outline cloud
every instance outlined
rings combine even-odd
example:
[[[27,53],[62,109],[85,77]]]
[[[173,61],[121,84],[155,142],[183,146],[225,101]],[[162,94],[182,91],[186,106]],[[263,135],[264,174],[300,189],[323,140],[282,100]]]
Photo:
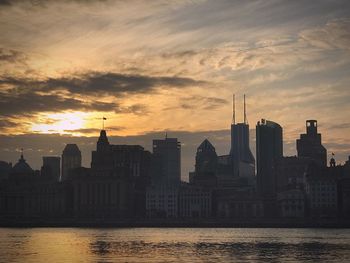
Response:
[[[347,123],[343,123],[331,125],[327,128],[334,130],[343,129],[350,129],[350,122],[345,122]]]
[[[162,88],[180,88],[206,84],[206,82],[194,80],[189,78],[173,77],[157,77],[137,75],[125,75],[117,73],[109,73],[92,72],[73,77],[51,78],[40,80],[11,77],[4,77],[0,79],[0,85],[7,88],[7,90],[0,92],[0,99],[1,111],[0,115],[5,116],[13,115],[30,114],[37,112],[48,112],[68,110],[112,111],[119,113],[127,113],[142,114],[147,113],[147,106],[139,103],[128,106],[122,106],[114,102],[102,102],[101,98],[108,96],[122,97],[128,95],[150,93]],[[84,96],[89,96],[85,101]]]
[[[116,103],[96,102],[84,102],[84,101],[72,98],[65,98],[58,95],[43,95],[32,91],[22,92],[18,94],[13,94],[9,92],[0,92],[0,101],[1,109],[0,116],[7,116],[20,115],[25,116],[32,115],[39,112],[58,112],[68,110],[85,110],[106,111],[110,111],[116,107]]]
[[[25,61],[26,57],[24,53],[16,50],[10,49],[8,49],[0,48],[0,60],[1,62],[5,62],[12,63],[21,62]]]
[[[178,98],[177,105],[175,106],[169,106],[163,109],[164,110],[174,110],[178,109],[193,110],[214,110],[219,108],[228,103],[229,102],[225,99],[217,97],[209,97],[198,95],[192,95],[194,96],[190,96],[182,97]]]
[[[102,129],[92,128],[84,128],[80,129],[68,130],[64,130],[64,132],[74,134],[78,134],[76,133],[88,135],[95,134],[95,137],[101,130]],[[120,131],[125,129],[125,127],[117,126],[108,126],[108,131]]]
[[[325,26],[316,28],[309,29],[305,30],[300,33],[300,37],[311,45],[315,47],[328,50],[335,49],[346,50],[350,50],[350,18],[344,19],[337,19],[327,22]]]

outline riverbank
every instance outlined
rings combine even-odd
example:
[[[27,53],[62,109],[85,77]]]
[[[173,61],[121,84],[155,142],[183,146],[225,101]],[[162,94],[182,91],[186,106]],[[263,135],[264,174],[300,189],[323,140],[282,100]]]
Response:
[[[98,220],[66,219],[53,220],[48,219],[44,220],[38,219],[33,220],[17,219],[0,219],[0,227],[90,227],[94,228],[103,227],[123,228],[130,227],[166,227],[185,228],[189,227],[194,228],[198,227],[199,228],[350,228],[350,220],[344,219],[273,219],[260,219],[248,220],[244,219],[238,220],[219,220],[215,219],[209,220],[181,220],[157,219],[149,220],[127,219],[123,220],[99,219]]]

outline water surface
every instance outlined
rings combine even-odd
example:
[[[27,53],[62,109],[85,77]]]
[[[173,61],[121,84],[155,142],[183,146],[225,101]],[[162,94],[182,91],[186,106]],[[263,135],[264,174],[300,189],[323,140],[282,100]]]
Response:
[[[106,228],[102,229],[64,228],[22,228],[18,229],[0,228],[0,262],[36,262],[40,263],[53,262],[317,262],[350,262],[350,229],[288,229],[246,228],[126,228],[120,229]]]

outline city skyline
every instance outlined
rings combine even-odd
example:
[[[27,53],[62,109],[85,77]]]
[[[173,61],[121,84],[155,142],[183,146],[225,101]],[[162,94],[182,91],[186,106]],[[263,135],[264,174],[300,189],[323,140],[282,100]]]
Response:
[[[118,142],[138,141],[147,148],[152,142],[144,137],[162,138],[166,131],[184,143],[182,149],[194,153],[198,140],[187,141],[187,137],[206,136],[216,144],[229,144],[229,127],[231,116],[231,97],[234,92],[237,97],[237,122],[243,121],[243,94],[247,94],[247,114],[251,128],[260,118],[272,119],[284,127],[286,144],[292,146],[304,128],[302,124],[306,119],[318,119],[324,143],[330,152],[336,152],[338,160],[344,162],[350,147],[348,136],[350,129],[347,115],[350,110],[348,85],[350,60],[349,3],[344,1],[308,3],[279,1],[255,1],[243,3],[232,1],[176,1],[172,2],[156,1],[149,3],[139,1],[125,3],[121,1],[14,1],[0,1],[0,42],[0,107],[0,158],[14,162],[20,148],[24,148],[36,157],[32,161],[38,166],[39,156],[59,153],[63,147],[45,147],[45,141],[66,139],[71,142],[74,135],[84,142],[91,143],[101,129],[103,116],[107,118],[106,127],[111,137],[116,136]],[[39,143],[26,146],[17,144],[25,137]],[[224,152],[230,150],[217,145],[218,152]],[[295,154],[294,145],[286,154]],[[210,12],[210,16],[201,16],[205,12]]]

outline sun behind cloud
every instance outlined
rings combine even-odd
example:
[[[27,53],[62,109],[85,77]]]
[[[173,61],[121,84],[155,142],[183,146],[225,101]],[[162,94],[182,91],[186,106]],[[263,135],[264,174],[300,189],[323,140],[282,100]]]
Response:
[[[33,124],[31,128],[33,132],[40,133],[49,133],[70,134],[75,131],[73,130],[78,130],[84,128],[86,123],[86,119],[89,115],[88,113],[80,112],[63,112],[65,113],[60,113],[48,114],[41,117],[45,123],[39,123]]]

